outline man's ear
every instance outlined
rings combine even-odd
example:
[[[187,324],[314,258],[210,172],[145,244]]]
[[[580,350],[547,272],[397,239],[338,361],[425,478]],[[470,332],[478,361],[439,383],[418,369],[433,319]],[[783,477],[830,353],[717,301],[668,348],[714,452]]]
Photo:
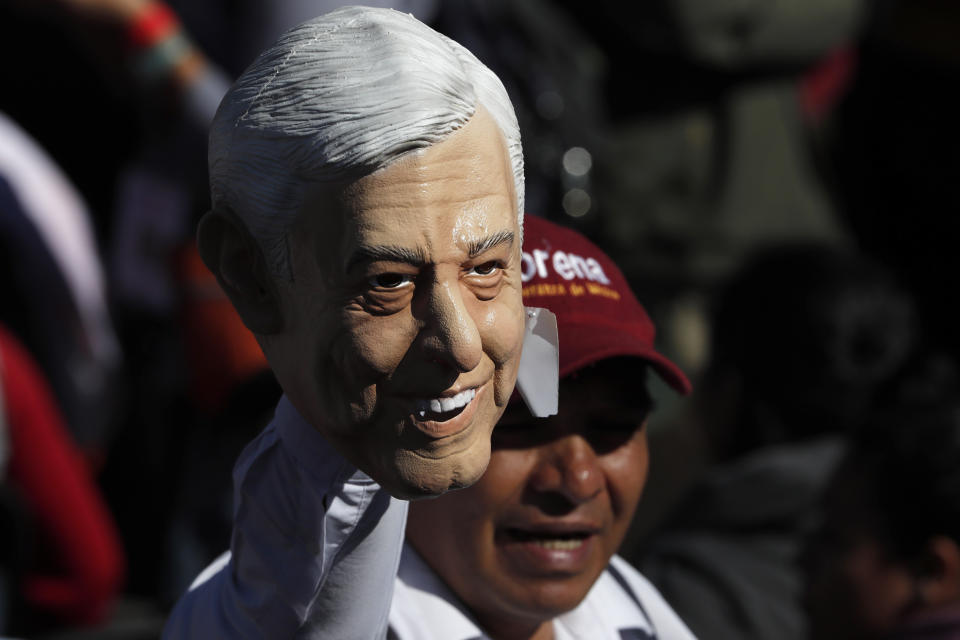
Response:
[[[245,224],[229,210],[213,210],[205,214],[199,223],[197,235],[198,250],[203,261],[215,276],[220,286],[228,296],[246,326],[255,333],[263,335],[275,334],[283,330],[283,313],[277,288],[258,244],[249,232]]]
[[[939,535],[930,539],[924,552],[922,563],[915,571],[919,592],[924,604],[934,606],[960,602],[960,546],[949,536]]]

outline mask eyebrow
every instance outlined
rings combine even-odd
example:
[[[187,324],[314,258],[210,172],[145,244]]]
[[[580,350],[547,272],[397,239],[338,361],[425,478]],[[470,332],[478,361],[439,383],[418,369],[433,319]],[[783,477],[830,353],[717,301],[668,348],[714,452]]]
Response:
[[[346,263],[346,273],[350,272],[360,264],[379,261],[399,262],[422,268],[428,262],[422,248],[411,249],[397,246],[361,246],[352,253]]]
[[[515,239],[515,235],[512,231],[504,230],[479,240],[470,242],[468,246],[468,254],[469,258],[474,258],[495,247],[505,244],[511,247]]]

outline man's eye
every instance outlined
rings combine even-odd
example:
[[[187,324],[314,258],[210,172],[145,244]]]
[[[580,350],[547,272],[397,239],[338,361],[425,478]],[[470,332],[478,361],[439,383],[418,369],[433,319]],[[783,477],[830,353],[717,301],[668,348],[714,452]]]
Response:
[[[368,280],[369,284],[377,288],[388,289],[397,289],[413,282],[413,275],[394,273],[384,273],[373,276]]]
[[[490,261],[476,266],[471,270],[471,274],[474,274],[482,276],[487,276],[492,274],[501,267],[500,263],[497,261]]]

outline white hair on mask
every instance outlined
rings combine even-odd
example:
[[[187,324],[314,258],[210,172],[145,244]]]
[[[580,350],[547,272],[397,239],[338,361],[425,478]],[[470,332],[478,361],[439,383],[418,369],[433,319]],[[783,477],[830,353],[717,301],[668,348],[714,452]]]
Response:
[[[243,73],[222,101],[211,127],[209,154],[211,196],[214,209],[230,209],[242,219],[259,243],[273,275],[292,279],[286,240],[306,184],[356,179],[387,166],[409,152],[430,147],[464,126],[482,104],[490,113],[504,137],[513,170],[518,222],[521,230],[524,201],[523,160],[519,129],[513,107],[500,80],[464,47],[424,25],[410,15],[387,9],[345,7],[290,29]]]

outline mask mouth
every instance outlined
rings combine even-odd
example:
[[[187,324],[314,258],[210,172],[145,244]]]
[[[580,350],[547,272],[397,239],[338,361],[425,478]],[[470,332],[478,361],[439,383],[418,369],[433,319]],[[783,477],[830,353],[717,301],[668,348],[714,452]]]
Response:
[[[414,414],[417,419],[423,421],[445,422],[452,419],[461,414],[475,397],[477,392],[477,388],[468,388],[450,397],[440,397],[428,399],[417,399],[414,410]]]
[[[430,398],[419,398],[415,400],[411,417],[414,425],[423,433],[432,439],[440,439],[456,435],[470,428],[479,404],[479,398],[484,392],[483,388],[472,387],[449,396]]]

